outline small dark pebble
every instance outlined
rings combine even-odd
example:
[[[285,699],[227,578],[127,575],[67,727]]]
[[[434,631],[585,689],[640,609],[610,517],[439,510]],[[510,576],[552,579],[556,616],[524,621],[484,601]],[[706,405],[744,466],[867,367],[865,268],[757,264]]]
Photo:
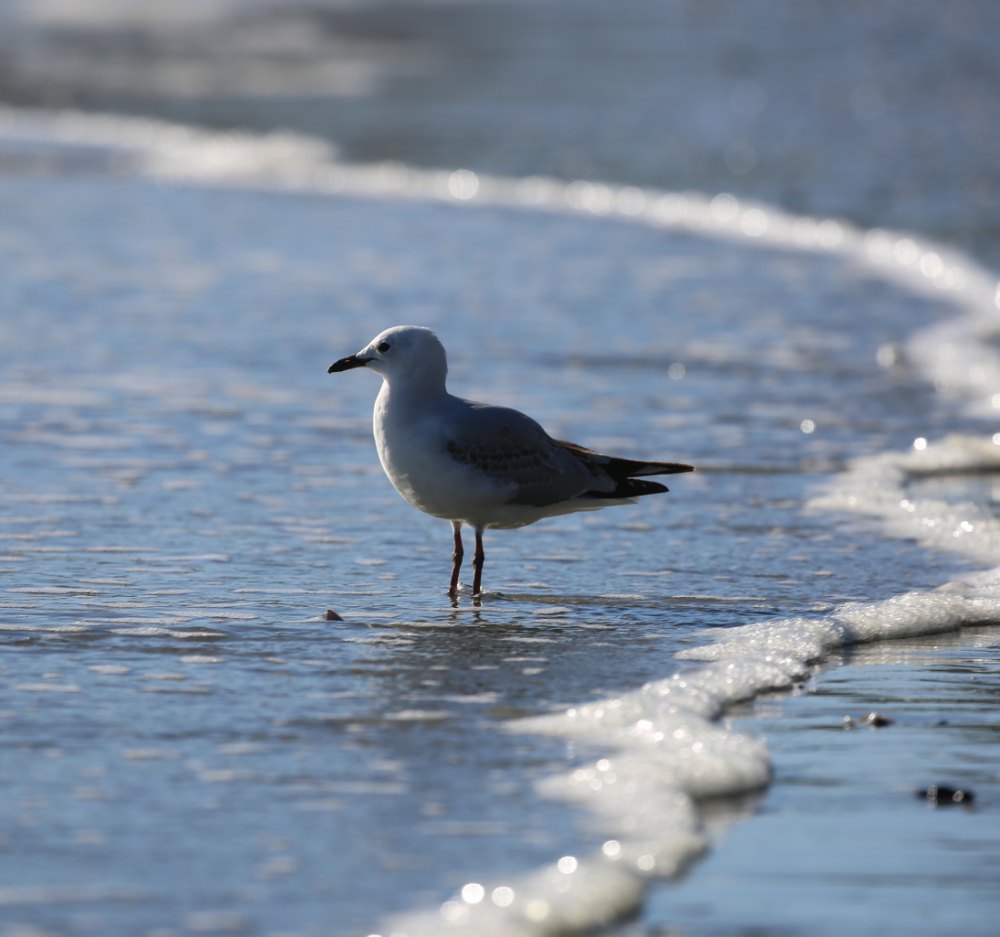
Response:
[[[871,726],[877,728],[885,727],[893,724],[895,720],[874,711],[867,715],[862,721]]]
[[[974,802],[974,793],[970,790],[965,790],[943,785],[932,785],[926,788],[917,791],[917,796],[926,800],[935,806],[970,805]]]
[[[343,618],[335,611],[331,609],[327,609],[325,616],[326,621],[343,621]]]
[[[844,728],[849,729],[855,728],[858,725],[867,725],[876,728],[882,728],[894,724],[894,719],[876,712],[871,712],[866,716],[856,720],[850,716],[844,716],[842,721]]]

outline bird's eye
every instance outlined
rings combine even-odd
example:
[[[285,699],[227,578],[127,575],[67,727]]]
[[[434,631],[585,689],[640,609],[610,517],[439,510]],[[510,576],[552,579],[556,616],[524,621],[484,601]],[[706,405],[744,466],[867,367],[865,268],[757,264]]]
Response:
[[[381,341],[377,346],[376,350],[380,353],[386,353],[391,347],[389,341]]]

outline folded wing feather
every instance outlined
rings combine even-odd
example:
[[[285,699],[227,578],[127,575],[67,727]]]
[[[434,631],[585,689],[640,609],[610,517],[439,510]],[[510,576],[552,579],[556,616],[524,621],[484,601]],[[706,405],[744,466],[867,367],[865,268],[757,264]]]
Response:
[[[467,421],[446,443],[446,450],[454,460],[479,470],[512,488],[511,503],[535,506],[543,506],[578,498],[627,498],[668,491],[659,483],[636,480],[636,476],[670,474],[691,471],[691,466],[675,463],[637,461],[605,455],[575,444],[552,439],[538,423],[517,410],[480,404],[468,403],[468,413],[476,419]]]

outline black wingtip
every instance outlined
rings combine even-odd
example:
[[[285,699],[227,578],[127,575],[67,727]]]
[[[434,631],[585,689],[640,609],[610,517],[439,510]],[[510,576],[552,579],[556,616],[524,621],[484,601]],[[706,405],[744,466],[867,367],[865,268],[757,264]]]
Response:
[[[642,471],[638,474],[646,475],[659,474],[675,474],[686,473],[695,471],[695,467],[691,465],[680,463],[649,463],[645,467],[649,471]]]
[[[582,497],[608,500],[625,499],[630,499],[647,495],[669,492],[669,488],[661,483],[634,478],[617,479],[615,490],[611,492],[601,491],[588,491]]]
[[[623,496],[627,497],[640,496],[661,493],[667,493],[670,489],[661,483],[638,479],[630,478],[619,484],[616,490],[616,494],[624,488],[627,489]]]

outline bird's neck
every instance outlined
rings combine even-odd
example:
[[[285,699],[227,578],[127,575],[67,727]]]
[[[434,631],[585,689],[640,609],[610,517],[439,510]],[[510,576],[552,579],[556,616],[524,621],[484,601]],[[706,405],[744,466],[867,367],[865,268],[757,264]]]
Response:
[[[444,381],[416,381],[396,380],[392,382],[384,380],[376,402],[376,409],[386,415],[392,413],[395,418],[403,419],[414,416],[434,405],[442,399],[448,396]]]

